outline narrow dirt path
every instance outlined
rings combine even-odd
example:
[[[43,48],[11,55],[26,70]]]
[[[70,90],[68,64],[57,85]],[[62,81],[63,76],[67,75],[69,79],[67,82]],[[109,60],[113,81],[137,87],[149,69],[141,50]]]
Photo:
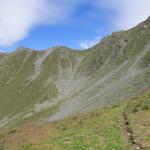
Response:
[[[132,130],[129,126],[130,122],[128,120],[127,116],[125,112],[123,112],[122,115],[122,122],[123,134],[126,141],[126,142],[130,142],[131,143],[134,150],[144,150],[144,148],[141,143],[138,143],[135,138],[134,134]]]

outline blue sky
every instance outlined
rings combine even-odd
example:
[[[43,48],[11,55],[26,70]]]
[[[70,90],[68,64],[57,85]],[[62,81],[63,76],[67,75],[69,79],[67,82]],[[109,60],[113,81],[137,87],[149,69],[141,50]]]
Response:
[[[0,0],[0,49],[4,51],[14,51],[17,47],[22,46],[28,47],[40,50],[55,46],[65,46],[76,49],[84,49],[92,46],[98,42],[105,36],[109,34],[114,31],[121,30],[125,30],[130,28],[134,26],[145,19],[150,15],[150,0],[92,0],[94,1],[86,0],[21,0]]]

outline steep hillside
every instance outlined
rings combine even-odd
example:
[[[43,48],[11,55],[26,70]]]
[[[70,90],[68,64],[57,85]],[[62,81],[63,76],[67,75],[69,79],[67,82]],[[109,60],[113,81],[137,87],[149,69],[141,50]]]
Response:
[[[39,51],[32,50],[24,47],[18,49],[12,53],[0,55],[0,128],[14,125],[14,124],[19,123],[39,121],[52,121],[81,112],[85,112],[93,108],[102,107],[118,103],[135,95],[141,91],[150,88],[150,17],[147,20],[130,30],[117,32],[103,39],[100,43],[89,49],[84,51],[78,51],[63,47],[55,47],[47,50]]]

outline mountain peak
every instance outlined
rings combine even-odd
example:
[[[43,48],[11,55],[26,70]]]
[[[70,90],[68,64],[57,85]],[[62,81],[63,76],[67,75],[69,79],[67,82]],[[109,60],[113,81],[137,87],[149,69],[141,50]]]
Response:
[[[138,26],[136,26],[132,28],[140,27],[142,30],[143,28],[146,29],[150,24],[150,16],[142,22],[137,25]]]
[[[150,24],[150,15],[144,22],[145,26],[146,25]]]
[[[17,52],[26,50],[27,51],[31,51],[33,50],[24,46],[21,46],[17,48],[16,51]]]
[[[150,21],[150,15],[147,19],[147,21]]]

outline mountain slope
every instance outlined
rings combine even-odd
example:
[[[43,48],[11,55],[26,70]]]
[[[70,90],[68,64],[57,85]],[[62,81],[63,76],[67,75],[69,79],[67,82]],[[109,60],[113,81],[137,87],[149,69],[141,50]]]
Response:
[[[0,128],[12,125],[21,122],[44,120],[51,121],[64,118],[64,117],[78,113],[87,111],[93,108],[102,107],[115,104],[137,94],[141,91],[149,88],[150,82],[150,17],[148,19],[132,29],[127,31],[117,32],[103,39],[100,43],[89,49],[84,51],[78,51],[63,47],[55,47],[47,50],[39,51],[32,50],[28,48],[18,48],[15,52],[7,54],[0,54]]]
[[[120,150],[131,150],[131,144],[126,143],[121,132],[121,121],[120,121],[122,110],[124,107],[124,105],[120,105],[119,107],[103,109],[101,110],[95,110],[91,112],[68,118],[67,119],[51,123],[45,123],[42,125],[36,125],[30,124],[16,128],[12,129],[4,138],[3,148],[7,150],[47,150],[51,149],[56,150],[87,150],[91,149],[100,150],[109,150],[113,149]]]
[[[42,124],[29,123],[13,127],[7,133],[0,137],[2,140],[0,145],[3,149],[8,150],[50,150],[48,149],[57,150],[87,150],[91,149],[98,150],[110,150],[114,149],[119,150],[150,150],[149,131],[150,128],[149,123],[150,104],[149,106],[150,98],[150,91],[148,90],[140,94],[125,102],[121,102],[120,104],[114,105],[111,107],[107,107],[99,109],[95,109],[87,113],[81,113],[76,116],[69,117],[62,120],[55,121],[50,123],[46,122]]]
[[[150,142],[149,138],[150,132],[150,121],[149,117],[150,111],[150,90],[146,90],[148,91],[143,91],[145,92],[141,94],[135,97],[134,97],[129,101],[127,106],[124,112],[126,117],[126,121],[128,122],[128,128],[133,132],[134,138],[133,138],[135,142],[139,144],[146,150],[150,149]]]

